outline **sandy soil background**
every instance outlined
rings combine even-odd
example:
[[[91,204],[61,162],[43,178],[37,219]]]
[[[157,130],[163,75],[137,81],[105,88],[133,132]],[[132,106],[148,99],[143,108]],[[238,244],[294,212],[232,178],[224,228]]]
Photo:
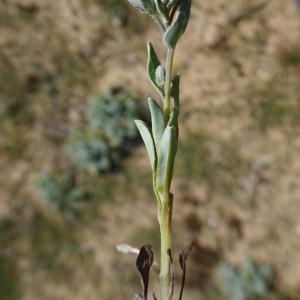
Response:
[[[160,34],[151,22],[125,5],[117,12],[111,10],[103,1],[84,0],[1,0],[0,7],[0,109],[10,101],[17,114],[0,116],[0,299],[44,300],[71,299],[133,299],[140,289],[134,256],[123,256],[114,249],[116,245],[125,242],[138,247],[145,243],[151,243],[156,251],[159,245],[155,205],[151,189],[150,172],[144,148],[139,146],[123,161],[121,171],[82,180],[93,186],[97,200],[83,206],[78,220],[70,222],[51,210],[39,193],[36,182],[43,170],[71,168],[71,163],[64,153],[64,147],[72,126],[81,124],[89,99],[94,95],[105,91],[108,86],[121,86],[137,94],[143,102],[148,95],[155,96],[145,73],[146,56],[145,45],[148,40],[152,41],[160,55],[165,56]],[[300,15],[293,1],[258,1],[226,0],[202,1],[194,0],[190,25],[176,52],[175,71],[182,73],[182,87],[181,140],[173,188],[175,196],[174,217],[174,258],[181,248],[193,240],[196,246],[190,261],[186,299],[232,299],[227,295],[215,291],[219,288],[218,270],[220,264],[226,263],[238,268],[247,257],[261,264],[270,264],[274,270],[272,289],[264,296],[250,299],[299,299],[300,285],[300,93]],[[152,290],[158,290],[154,276]]]

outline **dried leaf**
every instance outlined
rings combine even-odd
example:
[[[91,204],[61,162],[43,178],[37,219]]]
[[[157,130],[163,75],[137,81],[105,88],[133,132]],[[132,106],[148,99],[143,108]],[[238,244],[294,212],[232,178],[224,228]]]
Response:
[[[191,244],[189,245],[183,249],[179,255],[179,263],[183,273],[182,278],[181,288],[180,293],[179,300],[182,300],[183,292],[185,284],[186,272],[186,262],[192,250],[193,246],[193,244]]]
[[[148,289],[149,279],[149,274],[153,261],[153,253],[150,245],[144,245],[140,250],[140,252],[137,258],[136,265],[137,268],[140,273],[142,279],[143,285],[143,294],[144,300],[147,300]]]

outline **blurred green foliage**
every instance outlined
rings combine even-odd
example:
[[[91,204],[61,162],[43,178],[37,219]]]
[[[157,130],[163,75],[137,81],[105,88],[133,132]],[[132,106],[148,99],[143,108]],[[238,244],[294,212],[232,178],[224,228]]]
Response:
[[[109,144],[114,147],[119,147],[127,141],[134,139],[137,135],[137,130],[132,118],[139,116],[139,106],[138,99],[130,94],[118,89],[109,89],[106,95],[94,97],[91,101],[89,107],[89,115],[90,127],[94,133],[103,133],[107,139]]]
[[[0,300],[16,300],[21,299],[21,280],[16,260],[17,252],[13,251],[13,247],[20,234],[19,229],[14,221],[11,219],[2,218],[4,219],[0,219],[0,283]]]
[[[0,116],[2,120],[5,117],[10,119],[19,117],[20,113],[23,112],[28,104],[29,99],[26,92],[26,88],[19,75],[16,69],[10,62],[6,55],[0,50]]]
[[[283,67],[288,67],[299,66],[300,62],[300,47],[298,46],[296,47],[294,47],[282,53],[281,54],[279,58],[280,62]]]
[[[221,264],[218,271],[220,279],[221,288],[226,295],[232,300],[253,300],[264,299],[272,290],[272,282],[274,278],[274,272],[272,267],[268,264],[260,264],[248,258],[245,259],[240,268],[236,268],[231,266],[227,264]]]
[[[33,260],[36,266],[52,271],[52,275],[56,277],[60,274],[64,277],[66,270],[67,272],[68,261],[61,261],[60,257],[65,254],[70,256],[69,260],[70,260],[76,248],[76,244],[72,233],[67,225],[63,226],[48,219],[41,213],[35,213],[27,229],[30,246],[30,256]]]
[[[6,154],[9,159],[17,159],[21,157],[26,147],[23,134],[24,126],[31,123],[33,119],[32,113],[30,111],[31,101],[28,96],[24,85],[20,79],[18,74],[14,67],[9,62],[0,50],[0,134],[1,138],[0,145],[0,151]]]
[[[114,153],[110,152],[109,148],[107,144],[101,137],[91,134],[87,134],[83,132],[77,131],[73,133],[69,143],[66,149],[71,158],[75,164],[77,166],[88,171],[88,172],[92,174],[96,174],[102,171],[106,171],[112,169],[112,164],[117,158]]]
[[[76,212],[81,208],[83,204],[91,200],[91,196],[89,192],[85,190],[83,186],[77,183],[76,173],[71,172],[67,172],[63,173],[58,171],[50,173],[45,173],[39,178],[38,183],[40,191],[44,200],[48,201],[47,202],[54,211],[58,212],[63,215],[66,219],[71,221],[75,219],[77,215]]]
[[[70,156],[75,165],[86,170],[91,174],[97,174],[106,171],[110,171],[120,167],[121,159],[129,152],[136,142],[138,137],[137,130],[134,123],[134,119],[138,118],[142,114],[142,110],[137,98],[119,88],[114,89],[109,89],[104,95],[93,97],[89,103],[88,114],[88,122],[85,129],[79,130],[75,130],[71,136],[67,146],[66,151]]]
[[[0,256],[0,299],[3,300],[14,300],[21,299],[20,280],[19,276],[17,275],[15,263],[9,259],[5,257]]]

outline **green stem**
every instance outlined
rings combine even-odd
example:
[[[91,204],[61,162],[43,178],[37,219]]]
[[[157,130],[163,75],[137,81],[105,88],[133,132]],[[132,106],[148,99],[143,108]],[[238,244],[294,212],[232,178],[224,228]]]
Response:
[[[173,61],[175,49],[171,48],[168,48],[167,55],[166,69],[165,88],[164,108],[164,114],[165,122],[167,123],[169,119],[171,110],[171,87],[172,75]]]
[[[160,233],[161,237],[161,250],[160,273],[160,300],[168,300],[170,291],[170,261],[168,251],[171,247],[171,228],[173,199],[171,194],[169,194],[164,197],[162,206],[159,212]]]
[[[168,300],[170,291],[170,260],[169,256],[168,251],[171,247],[171,227],[172,215],[173,197],[169,190],[165,190],[161,198],[161,206],[159,209],[159,213],[158,217],[160,226],[161,246],[160,273],[160,300]],[[165,88],[165,95],[163,103],[164,105],[164,116],[166,125],[170,118],[171,108],[171,91],[172,73],[173,61],[175,49],[171,48],[168,48],[167,55],[166,69]]]

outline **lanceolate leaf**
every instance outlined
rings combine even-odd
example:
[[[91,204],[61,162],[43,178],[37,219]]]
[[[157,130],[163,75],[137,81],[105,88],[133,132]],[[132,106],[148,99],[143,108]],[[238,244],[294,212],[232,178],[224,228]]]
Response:
[[[147,46],[148,58],[148,64],[147,69],[148,67],[148,73],[149,79],[152,84],[157,91],[163,99],[164,93],[161,87],[157,84],[156,77],[156,71],[157,69],[161,64],[157,55],[151,43],[149,42]]]
[[[182,270],[182,280],[180,292],[179,300],[182,300],[183,292],[185,284],[186,274],[186,262],[192,250],[193,246],[193,244],[191,244],[189,245],[183,249],[179,255],[179,263]]]
[[[152,99],[148,97],[148,101],[151,114],[152,129],[152,133],[156,148],[156,153],[159,153],[161,141],[162,135],[163,137],[164,127],[164,120],[162,111],[158,103]]]
[[[164,191],[169,191],[171,183],[173,172],[174,162],[177,149],[177,129],[173,126],[167,126],[162,137],[160,150],[160,154],[158,159],[157,174],[157,180],[156,184],[158,192],[162,193]]]
[[[153,170],[157,169],[156,168],[156,153],[153,138],[150,130],[146,123],[140,120],[136,120],[135,122],[138,129],[141,135],[147,150],[151,165]]]
[[[185,31],[189,20],[190,14],[191,4],[191,0],[183,0],[179,8],[178,14],[175,20],[165,33],[164,36],[164,41],[168,48],[174,48],[181,37]]]

